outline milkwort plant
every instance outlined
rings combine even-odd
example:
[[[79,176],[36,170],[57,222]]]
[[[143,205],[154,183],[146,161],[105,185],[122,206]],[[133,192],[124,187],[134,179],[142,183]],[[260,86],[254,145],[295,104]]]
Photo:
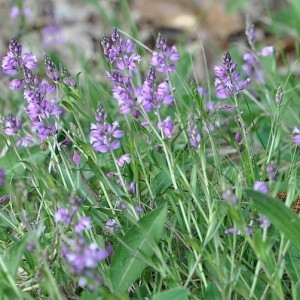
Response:
[[[249,23],[245,29],[250,49],[244,54],[242,67],[227,51],[214,70],[213,93],[210,86],[197,86],[194,81],[187,82],[180,72],[181,56],[176,46],[170,46],[162,35],[158,35],[154,49],[145,58],[149,66],[145,71],[133,40],[125,38],[115,27],[110,36],[104,36],[101,40],[105,70],[110,87],[95,108],[88,100],[79,75],[75,80],[64,65],[57,66],[48,55],[44,54],[45,72],[39,72],[37,57],[32,53],[24,53],[20,42],[14,36],[9,45],[9,50],[2,60],[2,69],[9,79],[8,86],[21,100],[17,110],[1,117],[0,203],[1,207],[0,264],[0,292],[8,299],[32,299],[36,298],[65,299],[95,298],[104,299],[168,299],[175,295],[181,299],[259,299],[297,296],[299,243],[297,236],[300,225],[294,200],[299,191],[297,153],[300,132],[296,124],[294,130],[281,126],[287,106],[284,88],[271,89],[263,67],[266,54],[276,64],[273,46],[257,50],[254,25]],[[281,132],[289,129],[288,138],[281,140]],[[188,111],[184,102],[191,103]],[[107,87],[107,83],[102,82],[97,84]],[[116,105],[118,113],[110,108]]]

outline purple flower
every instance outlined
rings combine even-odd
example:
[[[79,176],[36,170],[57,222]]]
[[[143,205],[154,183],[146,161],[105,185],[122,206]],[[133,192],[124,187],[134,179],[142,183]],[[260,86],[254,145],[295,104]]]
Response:
[[[262,49],[260,55],[261,53],[261,56],[265,57],[270,55],[274,53],[274,46],[267,46]]]
[[[241,143],[242,139],[242,134],[240,133],[236,133],[234,138],[235,140],[238,144]]]
[[[23,81],[18,79],[15,79],[11,80],[9,84],[9,88],[12,90],[17,89],[22,89],[23,87]]]
[[[241,231],[234,227],[230,228],[229,227],[226,231],[225,229],[225,233],[230,234],[234,234],[241,235]],[[252,234],[253,232],[252,228],[248,226],[246,226],[245,230],[248,235]]]
[[[276,180],[277,167],[275,163],[273,163],[269,164],[266,168],[266,170],[268,174],[270,180]]]
[[[73,78],[72,78],[70,73],[64,65],[60,64],[60,72],[63,79],[63,82],[67,85],[72,87],[76,87],[76,80]]]
[[[169,74],[175,71],[175,62],[179,60],[180,56],[177,50],[176,46],[168,47],[164,38],[159,34],[158,35],[156,42],[156,50],[152,52],[152,57],[150,61],[150,64],[155,67],[155,69],[159,72]]]
[[[211,114],[214,114],[216,111],[216,103],[213,101],[207,101],[209,102],[205,103],[204,107],[207,112]]]
[[[233,193],[232,189],[227,189],[223,194],[223,196],[222,196],[224,200],[231,202],[234,204],[235,204],[239,201],[238,200],[237,196]]]
[[[60,208],[55,212],[54,217],[56,223],[61,222],[68,224],[70,224],[71,220],[71,217],[68,209],[66,208]]]
[[[255,55],[249,52],[248,52],[244,54],[243,59],[244,63],[242,66],[243,71],[249,76],[253,77],[259,84],[264,84],[265,80],[264,79],[263,72],[263,68],[261,64]]]
[[[106,222],[105,226],[106,230],[107,230],[111,233],[116,232],[120,230],[120,228],[117,223],[115,219],[110,219]]]
[[[35,68],[37,63],[37,59],[35,55],[32,53],[25,53],[23,56],[22,61],[22,65],[29,69],[30,70],[34,69]]]
[[[9,136],[13,136],[17,135],[21,127],[21,121],[17,119],[11,114],[10,114],[4,123],[4,133]]]
[[[7,195],[2,196],[0,199],[0,204],[4,204],[6,201],[10,199],[10,195],[7,194]],[[1,186],[1,174],[0,175],[0,188]],[[1,169],[0,168],[0,173],[1,173]]]
[[[81,153],[80,153],[76,151],[75,151],[72,157],[72,159],[73,163],[77,166],[80,165],[81,161]]]
[[[254,190],[258,191],[264,194],[267,194],[269,190],[265,182],[261,181],[255,181],[254,184]]]
[[[55,65],[48,55],[46,54],[44,54],[44,58],[46,69],[46,73],[48,77],[54,81],[59,81],[60,75],[59,77],[59,73]]]
[[[300,145],[300,135],[295,135],[293,138],[293,142],[298,145]]]
[[[5,184],[6,173],[4,169],[0,168],[0,187],[3,187]]]
[[[92,290],[101,284],[101,278],[97,269],[99,266],[99,262],[105,259],[112,252],[110,248],[106,249],[100,249],[96,243],[88,244],[83,238],[79,238],[71,241],[69,246],[64,245],[63,252],[63,256],[67,262],[69,267],[70,272],[75,275],[79,276],[79,282],[83,288],[86,286]]]
[[[201,98],[202,98],[207,95],[207,91],[206,88],[202,87],[198,87],[197,90]]]
[[[91,221],[89,217],[82,217],[75,226],[74,230],[75,230],[76,233],[82,233],[85,229],[89,229],[93,227],[92,226]]]
[[[23,15],[25,17],[29,16],[31,14],[31,10],[28,8],[24,8],[21,12],[17,6],[13,6],[10,11],[10,18],[14,20],[15,20],[21,15]]]
[[[64,37],[60,26],[56,24],[51,24],[47,26],[46,26],[41,29],[42,39],[42,44],[45,46],[53,45],[54,46],[62,44],[64,41]]]
[[[170,139],[171,138],[172,138],[174,131],[174,125],[172,121],[170,116],[169,115],[166,119],[158,123],[158,127],[160,130],[161,128],[163,132],[165,137]]]
[[[223,99],[229,98],[234,96],[247,87],[251,80],[248,78],[242,82],[240,73],[236,73],[237,63],[234,63],[229,53],[230,52],[225,52],[223,59],[223,65],[214,67],[214,72],[216,77],[214,82],[216,90],[216,94],[218,98]]]
[[[115,67],[120,71],[127,70],[131,72],[136,69],[136,64],[141,61],[141,57],[135,50],[135,46],[131,40],[127,40],[126,43],[123,38],[120,34],[118,30],[114,28],[110,39],[107,37],[102,37],[101,42],[104,52],[104,54]]]
[[[90,142],[92,145],[94,150],[100,152],[105,153],[119,148],[120,146],[120,142],[121,141],[117,140],[123,136],[123,131],[119,130],[119,122],[115,120],[112,124],[106,123],[106,119],[102,119],[101,121],[96,123],[97,124],[91,124],[90,138]],[[98,110],[103,110],[103,108],[99,106]]]
[[[128,165],[131,161],[130,155],[128,154],[123,154],[117,161],[117,163],[119,167],[123,167],[127,162]]]
[[[16,143],[16,147],[20,147],[20,146],[24,147],[28,147],[29,145],[33,143],[34,139],[32,136],[28,135],[29,136],[21,137]]]
[[[271,225],[271,223],[266,217],[261,214],[259,214],[259,218],[258,221],[259,225],[261,228],[266,229]]]

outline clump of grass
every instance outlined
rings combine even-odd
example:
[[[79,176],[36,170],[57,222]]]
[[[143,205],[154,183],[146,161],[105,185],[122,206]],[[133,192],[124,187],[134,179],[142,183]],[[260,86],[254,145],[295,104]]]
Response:
[[[198,86],[194,80],[187,81],[179,68],[189,63],[174,45],[169,45],[162,35],[158,35],[155,48],[143,57],[137,52],[133,40],[125,38],[118,29],[113,29],[111,36],[102,37],[103,59],[109,81],[93,82],[100,93],[87,96],[81,74],[74,78],[64,66],[55,64],[50,56],[46,55],[44,76],[37,72],[37,59],[33,53],[24,53],[18,39],[13,38],[2,64],[3,72],[9,76],[9,85],[19,97],[15,110],[1,119],[1,146],[0,173],[1,199],[0,290],[4,298],[33,299],[39,297],[54,299],[84,299],[93,297],[108,299],[170,299],[175,296],[179,299],[253,299],[297,297],[299,274],[298,266],[300,221],[291,208],[297,195],[299,130],[295,127],[293,139],[290,124],[286,126],[289,90],[275,84],[270,75],[276,60],[272,47],[257,48],[255,41],[255,29],[250,22],[245,29],[250,48],[244,56],[243,69],[227,51],[214,70],[215,76],[208,86]]]

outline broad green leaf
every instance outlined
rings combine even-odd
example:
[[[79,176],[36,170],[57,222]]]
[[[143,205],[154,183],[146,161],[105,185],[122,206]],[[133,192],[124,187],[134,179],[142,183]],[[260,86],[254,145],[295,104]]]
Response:
[[[285,257],[285,267],[288,274],[294,284],[300,282],[300,251],[292,244],[289,248],[289,249]]]
[[[259,212],[268,218],[273,225],[281,232],[292,242],[294,243],[296,247],[300,250],[300,241],[299,237],[300,227],[300,220],[296,213],[295,213],[285,206],[285,204],[279,200],[272,197],[253,190],[247,190],[245,192],[248,197],[253,201],[253,205],[257,210]]]
[[[17,242],[12,246],[6,250],[3,260],[8,271],[11,277],[15,278],[16,275],[24,252],[26,248],[29,238],[29,236],[25,236],[23,239]]]
[[[141,274],[147,266],[143,258],[150,259],[153,254],[153,244],[158,242],[163,230],[167,212],[167,206],[164,205],[149,213],[139,220],[137,224],[132,227],[125,235],[122,241],[116,249],[112,257],[111,266],[111,272],[110,272],[112,284],[114,289],[119,292],[124,292]]]
[[[188,289],[183,287],[178,287],[180,288],[173,288],[169,290],[161,292],[162,293],[157,294],[152,297],[152,300],[183,300],[188,299],[189,294],[190,294]]]
[[[163,172],[158,173],[152,180],[151,182],[151,186],[152,190],[155,195],[162,194],[163,194],[168,187],[172,185],[172,182],[169,175],[162,171]]]

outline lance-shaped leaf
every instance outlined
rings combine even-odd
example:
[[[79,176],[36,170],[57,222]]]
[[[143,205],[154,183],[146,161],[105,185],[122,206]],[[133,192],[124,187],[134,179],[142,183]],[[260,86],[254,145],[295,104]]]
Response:
[[[122,241],[116,249],[112,257],[111,264],[111,272],[110,272],[112,284],[115,290],[119,292],[124,292],[141,274],[147,266],[146,260],[151,258],[154,251],[153,246],[158,243],[163,230],[167,212],[167,206],[164,205],[149,213],[139,220],[137,224],[130,229],[125,235]]]

